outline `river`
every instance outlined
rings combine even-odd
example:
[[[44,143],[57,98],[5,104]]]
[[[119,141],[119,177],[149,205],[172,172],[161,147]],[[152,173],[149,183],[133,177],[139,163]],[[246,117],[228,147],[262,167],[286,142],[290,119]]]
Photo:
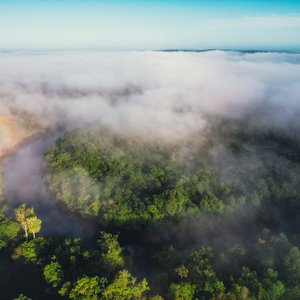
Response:
[[[26,203],[28,207],[33,207],[38,217],[42,219],[42,228],[41,233],[44,235],[52,235],[64,237],[74,237],[89,238],[93,236],[97,227],[97,223],[85,219],[76,214],[72,213],[58,204],[55,198],[50,192],[43,181],[43,154],[46,148],[55,142],[64,132],[57,132],[55,133],[43,134],[29,140],[21,146],[16,148],[12,153],[3,159],[3,169],[4,195],[9,206],[9,214],[14,215],[14,208],[21,203]]]

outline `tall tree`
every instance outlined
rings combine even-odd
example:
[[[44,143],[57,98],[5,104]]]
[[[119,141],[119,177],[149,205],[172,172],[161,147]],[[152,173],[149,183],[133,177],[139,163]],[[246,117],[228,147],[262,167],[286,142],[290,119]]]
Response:
[[[38,218],[35,216],[28,218],[27,221],[28,225],[28,229],[29,233],[30,233],[34,236],[32,237],[35,238],[37,232],[38,233],[41,229],[41,225],[42,221]]]
[[[69,298],[73,300],[96,300],[101,299],[101,297],[106,281],[106,279],[102,278],[97,277],[99,276],[91,277],[84,276],[76,281],[75,285],[71,291],[70,290]]]
[[[104,299],[108,300],[119,299],[126,300],[141,299],[145,299],[144,294],[145,292],[149,291],[148,283],[145,278],[141,282],[137,282],[137,279],[130,274],[127,270],[121,270],[117,275],[112,283],[105,289],[103,293]]]
[[[122,267],[124,264],[124,260],[122,256],[122,247],[119,245],[118,240],[118,236],[102,231],[104,232],[101,232],[102,236],[100,240],[98,242],[100,245],[101,250],[102,254],[101,255],[104,263],[109,272],[113,271],[119,267]]]
[[[291,283],[295,283],[300,284],[300,249],[297,247],[295,246],[291,248],[288,254],[284,260],[284,265],[285,267],[287,280]]]
[[[173,298],[171,299],[180,300],[192,300],[196,289],[196,285],[192,284],[189,282],[184,282],[186,283],[182,283],[178,284],[172,283],[170,287],[170,296]]]
[[[53,287],[57,287],[61,282],[63,278],[63,270],[61,265],[57,262],[54,262],[54,261],[49,264],[45,266],[43,271],[45,279],[47,282],[53,285]]]
[[[36,233],[40,231],[41,227],[41,220],[37,218],[37,217],[34,211],[34,208],[28,208],[27,209],[26,204],[22,203],[19,207],[15,209],[15,213],[16,219],[20,224],[25,233],[25,237],[28,239],[29,232],[30,233],[32,233],[34,238]]]

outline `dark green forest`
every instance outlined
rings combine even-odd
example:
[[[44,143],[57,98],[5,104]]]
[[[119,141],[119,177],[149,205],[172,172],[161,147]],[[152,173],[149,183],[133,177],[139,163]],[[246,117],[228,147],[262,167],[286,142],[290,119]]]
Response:
[[[102,299],[180,299],[251,300],[300,299],[300,135],[297,129],[283,129],[262,127],[242,121],[214,120],[205,130],[186,136],[168,139],[140,136],[97,125],[90,126],[67,132],[44,152],[44,181],[56,202],[65,209],[97,224],[98,231],[91,237],[76,237],[49,236],[41,233],[43,222],[32,208],[21,203],[9,217],[5,204],[0,210],[0,299],[81,299],[85,300]]]

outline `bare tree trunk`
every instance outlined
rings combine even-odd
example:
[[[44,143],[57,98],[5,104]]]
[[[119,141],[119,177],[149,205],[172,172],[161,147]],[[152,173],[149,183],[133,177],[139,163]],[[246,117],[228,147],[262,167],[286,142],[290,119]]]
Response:
[[[33,238],[35,238],[35,232],[31,233],[33,234]]]
[[[23,228],[25,232],[25,236],[27,240],[28,238],[28,229],[26,225],[24,225]]]

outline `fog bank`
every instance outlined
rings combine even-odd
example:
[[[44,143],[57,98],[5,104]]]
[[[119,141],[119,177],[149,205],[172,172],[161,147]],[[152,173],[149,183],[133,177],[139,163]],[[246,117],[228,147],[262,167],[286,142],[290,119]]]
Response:
[[[197,53],[189,52],[121,52],[66,51],[62,52],[14,52],[0,53],[0,114],[28,114],[42,126],[79,126],[83,123],[98,121],[106,125],[110,125],[118,129],[133,131],[143,134],[165,137],[180,137],[203,129],[211,117],[240,118],[247,117],[254,120],[253,124],[284,127],[289,126],[298,126],[297,116],[300,108],[300,54],[274,53],[247,53],[214,51]]]

